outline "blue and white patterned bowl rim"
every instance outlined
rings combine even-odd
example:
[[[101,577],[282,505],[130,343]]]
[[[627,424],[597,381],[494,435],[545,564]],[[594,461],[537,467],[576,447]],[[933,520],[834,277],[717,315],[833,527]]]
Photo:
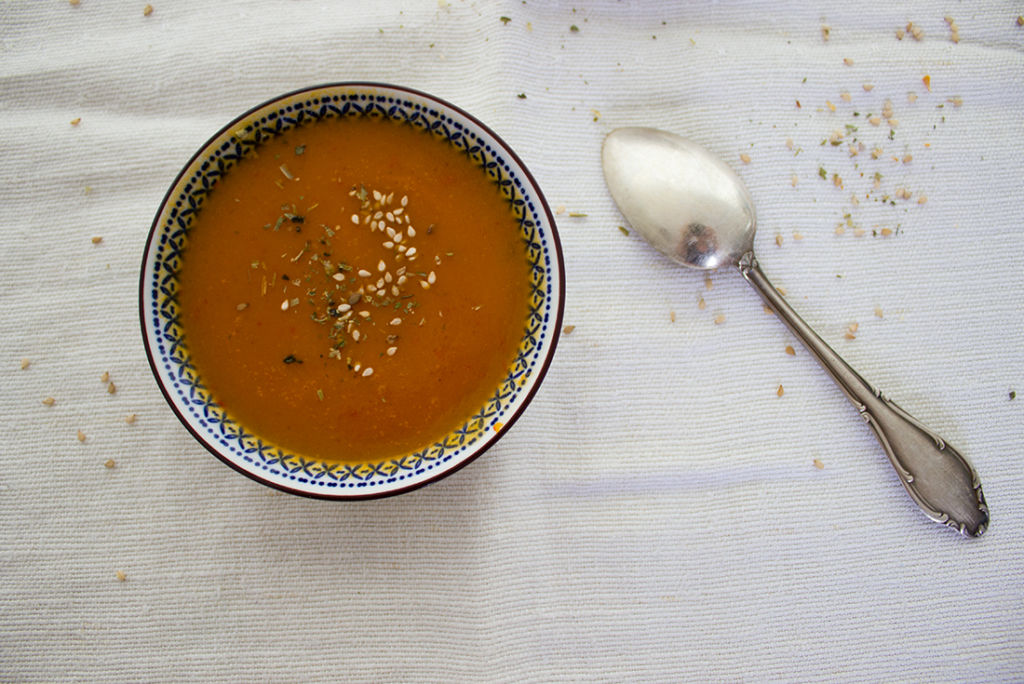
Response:
[[[539,387],[557,345],[564,304],[564,262],[553,216],[536,182],[517,155],[488,127],[461,109],[425,93],[398,86],[376,83],[335,83],[299,90],[277,97],[241,115],[215,134],[188,162],[169,189],[154,220],[146,246],[140,278],[140,319],[148,359],[160,389],[182,423],[202,445],[231,467],[264,484],[296,494],[327,499],[363,499],[398,494],[436,480],[466,465],[498,440],[519,417]],[[500,188],[515,213],[531,268],[530,311],[518,354],[500,387],[464,424],[428,447],[388,460],[351,465],[335,465],[307,459],[265,441],[238,424],[217,405],[194,370],[178,318],[177,272],[191,222],[215,181],[263,141],[291,128],[329,117],[370,116],[386,118],[429,130],[469,156]]]

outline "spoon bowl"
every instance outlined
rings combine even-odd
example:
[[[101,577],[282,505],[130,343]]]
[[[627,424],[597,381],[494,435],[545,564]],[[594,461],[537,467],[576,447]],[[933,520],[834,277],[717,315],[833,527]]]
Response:
[[[610,133],[603,143],[602,162],[608,189],[627,221],[657,249],[684,266],[706,270],[729,264],[735,267],[832,377],[874,431],[908,494],[930,519],[954,528],[965,536],[980,536],[988,528],[989,514],[976,471],[958,451],[871,386],[804,322],[765,276],[752,250],[757,225],[752,198],[741,180],[727,164],[700,145],[669,132],[648,128],[620,128]]]
[[[682,265],[703,270],[715,269],[726,264],[736,264],[745,253],[752,251],[756,225],[753,201],[747,189],[729,166],[696,143],[664,131],[646,128],[619,128],[606,137],[602,151],[606,181],[614,200],[632,225],[657,249]]]

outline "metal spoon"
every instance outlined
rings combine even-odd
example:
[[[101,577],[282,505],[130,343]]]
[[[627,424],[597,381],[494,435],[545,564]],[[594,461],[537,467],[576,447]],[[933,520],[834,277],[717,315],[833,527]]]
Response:
[[[682,265],[705,270],[732,264],[826,369],[874,431],[907,492],[930,519],[956,529],[965,536],[980,536],[987,528],[989,516],[978,476],[970,464],[951,446],[868,384],[799,317],[763,274],[752,249],[756,226],[753,202],[744,184],[728,165],[701,146],[671,133],[648,128],[619,128],[608,135],[602,147],[603,166],[607,187],[624,216],[654,247]]]

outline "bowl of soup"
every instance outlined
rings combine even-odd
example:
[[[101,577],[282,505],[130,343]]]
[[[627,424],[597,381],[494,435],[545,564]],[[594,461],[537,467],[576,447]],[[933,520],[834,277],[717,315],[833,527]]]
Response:
[[[140,315],[144,344],[157,384],[184,427],[222,462],[259,482],[294,494],[331,499],[375,498],[408,491],[448,475],[483,453],[506,433],[537,392],[557,345],[564,300],[563,260],[555,222],[539,186],[515,152],[482,122],[453,104],[414,89],[375,83],[338,83],[290,92],[249,110],[223,127],[187,161],[160,204],[145,248],[140,281]]]

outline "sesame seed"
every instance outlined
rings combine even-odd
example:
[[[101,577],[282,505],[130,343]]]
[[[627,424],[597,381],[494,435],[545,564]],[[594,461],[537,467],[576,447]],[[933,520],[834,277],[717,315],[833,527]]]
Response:
[[[53,406],[55,403],[55,399],[51,396],[47,396],[49,397],[45,397],[42,401],[42,404],[46,406]]]
[[[780,384],[777,389],[776,393],[778,397],[782,397],[784,393],[784,389],[782,385]]]
[[[394,356],[397,352],[397,347],[395,346],[390,346],[386,351],[387,356],[392,357],[390,356]]]
[[[345,303],[338,306],[336,310],[340,313],[343,313],[351,310],[351,305]]]
[[[395,317],[390,321],[389,325],[393,326],[397,326],[401,324],[403,320],[399,317]]]
[[[362,377],[368,377],[372,375],[374,371],[372,367],[369,367],[362,371]]]
[[[354,329],[351,334],[354,341],[358,342],[361,336],[361,334],[359,330],[358,329]]]
[[[386,241],[382,243],[382,246],[389,250],[394,248],[395,247],[395,243],[391,241]]]
[[[369,311],[363,310],[358,313],[359,316],[364,319],[369,319],[371,315]]]
[[[414,228],[411,226],[409,226],[406,231],[408,236],[411,238],[416,236],[416,232]]]
[[[434,271],[432,271],[428,274],[427,281],[431,285],[435,284],[436,280],[436,275]]]
[[[363,278],[370,277],[372,274],[368,271],[364,269],[360,269],[358,272],[358,275]]]
[[[332,277],[334,280],[339,282],[344,281],[345,277],[344,273],[340,272],[336,272]]]
[[[282,303],[280,307],[282,311],[287,311],[289,307],[289,300],[285,299]]]
[[[429,283],[425,280],[421,280],[420,283],[420,287],[421,287],[425,290],[429,290],[430,288],[430,283]]]
[[[417,251],[415,247],[410,247],[405,253],[407,257],[413,257],[416,253]]]
[[[373,190],[372,195],[375,201],[376,201],[380,202],[383,198],[382,194],[378,191],[377,190]]]
[[[383,272],[387,269],[386,263],[382,260],[380,260],[378,264],[377,268],[379,272]]]

